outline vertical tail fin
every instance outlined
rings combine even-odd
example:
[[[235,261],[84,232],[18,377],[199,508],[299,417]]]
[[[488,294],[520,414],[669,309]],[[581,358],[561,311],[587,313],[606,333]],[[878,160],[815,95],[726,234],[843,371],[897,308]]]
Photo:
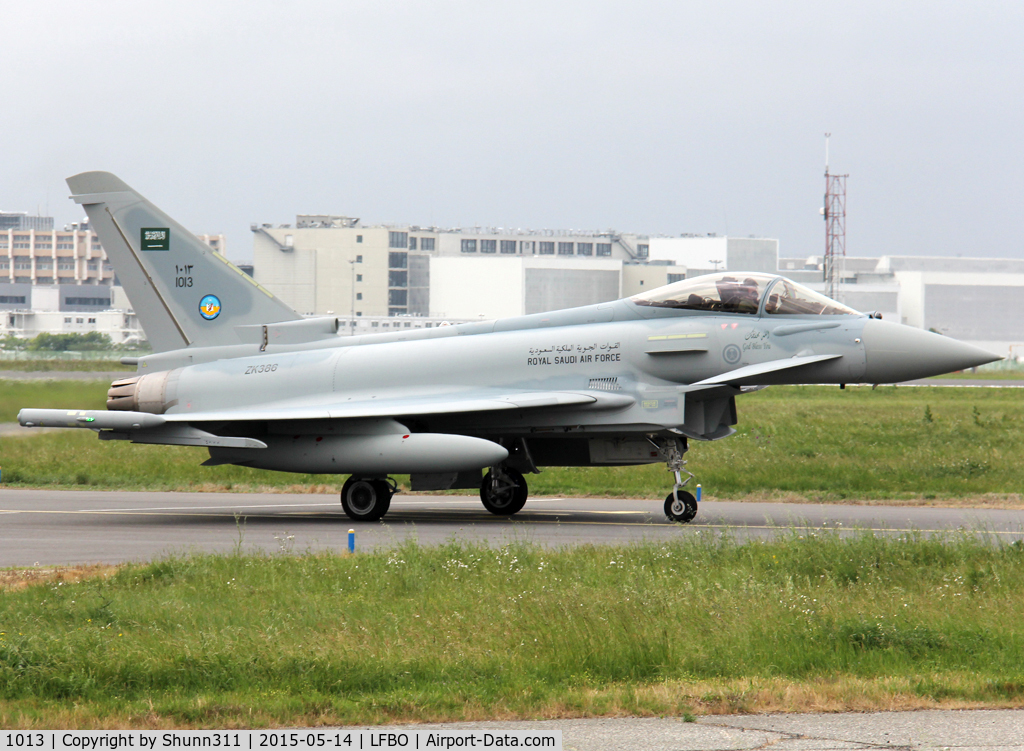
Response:
[[[241,325],[273,323],[300,319],[298,314],[114,175],[106,172],[85,172],[66,179],[76,203],[82,204],[110,259],[154,350],[160,352],[191,346],[214,346],[240,343],[234,327]]]

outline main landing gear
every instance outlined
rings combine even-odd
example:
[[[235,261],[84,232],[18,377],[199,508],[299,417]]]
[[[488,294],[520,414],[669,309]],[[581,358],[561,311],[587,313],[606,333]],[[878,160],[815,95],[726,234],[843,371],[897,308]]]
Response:
[[[509,516],[513,515],[522,509],[528,497],[528,487],[523,475],[518,471],[510,467],[495,466],[485,475],[481,484],[480,497],[484,506],[490,513],[501,516]]]
[[[698,504],[694,495],[681,489],[695,476],[684,468],[686,463],[683,457],[688,448],[685,438],[666,438],[658,436],[652,436],[647,439],[657,447],[661,456],[666,462],[668,470],[673,472],[675,480],[672,492],[666,497],[664,505],[664,513],[670,522],[688,523],[696,517],[698,509]],[[683,480],[681,476],[682,471],[690,476]]]
[[[341,491],[341,504],[346,515],[354,521],[378,521],[386,514],[389,508],[391,499],[397,489],[397,485],[389,479],[375,479],[359,478],[352,476],[345,483]]]

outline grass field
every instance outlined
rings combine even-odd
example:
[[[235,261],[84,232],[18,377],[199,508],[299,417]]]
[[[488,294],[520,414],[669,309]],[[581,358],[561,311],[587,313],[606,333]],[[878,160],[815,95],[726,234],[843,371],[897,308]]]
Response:
[[[354,555],[196,556],[121,567],[75,583],[58,574],[25,586],[11,573],[0,593],[0,724],[4,727],[218,727],[611,715],[647,715],[774,710],[820,710],[1024,705],[1024,548],[972,539],[850,538],[807,532],[776,541],[737,544],[725,538],[551,551],[523,544],[494,549],[454,543],[428,549],[411,543],[386,552]]]
[[[123,365],[117,360],[0,360],[0,371],[39,372],[108,372],[119,371],[132,372],[136,371],[136,366]],[[148,353],[126,353],[126,357],[144,356]]]
[[[839,388],[790,386],[772,388],[738,398],[738,435],[712,443],[692,442],[687,459],[708,498],[763,498],[800,501],[889,500],[1000,505],[1021,504],[1024,483],[1019,457],[1024,456],[1024,392],[1014,389],[862,387]],[[237,467],[199,467],[207,455],[204,449],[132,445],[122,442],[101,442],[89,431],[63,431],[0,439],[4,485],[19,487],[84,487],[120,489],[337,491],[342,477],[276,473]],[[630,468],[551,468],[528,478],[532,494],[650,498],[665,497],[671,480],[663,465]],[[0,422],[12,420],[22,406],[102,408],[107,382],[5,382],[0,382]]]
[[[53,379],[41,381],[0,380],[0,422],[16,422],[18,410],[25,407],[44,408],[106,409],[106,393],[111,384],[108,380],[82,381]]]

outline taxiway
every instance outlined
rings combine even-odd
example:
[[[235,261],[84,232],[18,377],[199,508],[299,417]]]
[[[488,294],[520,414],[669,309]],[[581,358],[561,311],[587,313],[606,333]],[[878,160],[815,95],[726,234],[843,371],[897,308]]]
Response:
[[[530,499],[524,510],[511,519],[493,516],[472,496],[395,496],[384,522],[355,524],[343,514],[337,495],[22,490],[0,489],[0,566],[55,565],[149,560],[162,555],[195,551],[286,551],[345,550],[349,528],[355,528],[358,550],[390,546],[411,538],[428,545],[455,539],[499,545],[518,540],[553,546],[581,544],[620,544],[646,540],[672,540],[687,535],[727,533],[743,539],[791,534],[794,526],[806,532],[831,528],[843,532],[864,529],[886,534],[951,534],[964,530],[1007,542],[1024,539],[1024,511],[1005,510],[705,501],[695,522],[684,526],[666,522],[661,502],[642,500],[551,498]]]

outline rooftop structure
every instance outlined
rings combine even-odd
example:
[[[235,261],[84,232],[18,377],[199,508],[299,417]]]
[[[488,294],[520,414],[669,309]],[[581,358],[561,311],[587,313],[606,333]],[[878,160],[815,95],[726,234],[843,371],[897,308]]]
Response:
[[[40,231],[52,230],[54,226],[54,221],[52,217],[36,216],[29,215],[25,212],[6,212],[0,211],[0,231],[12,229],[15,230],[42,230]]]

